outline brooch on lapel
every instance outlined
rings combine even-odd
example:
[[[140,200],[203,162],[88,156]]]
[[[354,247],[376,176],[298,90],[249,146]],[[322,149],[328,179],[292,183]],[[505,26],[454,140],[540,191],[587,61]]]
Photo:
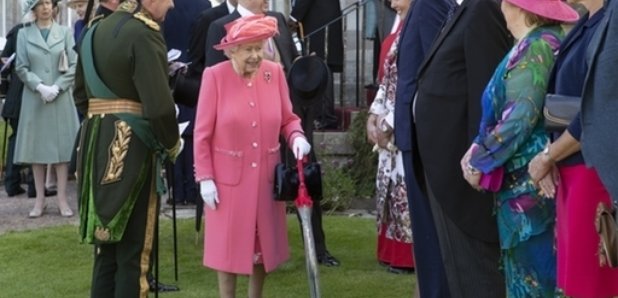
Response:
[[[271,72],[269,71],[265,71],[264,74],[264,78],[268,84],[269,83],[270,83],[272,76]]]

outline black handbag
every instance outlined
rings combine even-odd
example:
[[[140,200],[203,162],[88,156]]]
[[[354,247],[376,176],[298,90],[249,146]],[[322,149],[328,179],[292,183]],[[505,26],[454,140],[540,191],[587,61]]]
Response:
[[[284,163],[280,163],[275,166],[274,189],[274,199],[277,201],[291,201],[295,200],[298,194],[299,180],[297,166],[289,167]],[[322,197],[322,191],[321,170],[320,165],[316,162],[311,162],[304,165],[303,170],[305,178],[305,183],[309,194],[313,201],[319,201]]]
[[[545,98],[545,103],[543,113],[545,120],[545,129],[550,132],[563,132],[575,117],[580,109],[581,98],[576,96],[570,96],[555,94],[547,94]]]

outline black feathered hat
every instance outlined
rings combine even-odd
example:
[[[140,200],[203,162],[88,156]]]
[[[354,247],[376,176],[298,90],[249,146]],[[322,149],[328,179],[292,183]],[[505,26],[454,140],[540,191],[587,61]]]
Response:
[[[292,98],[299,101],[302,105],[310,105],[320,100],[321,100],[327,86],[328,80],[328,66],[322,58],[314,55],[299,57],[291,67],[288,73],[288,82]]]

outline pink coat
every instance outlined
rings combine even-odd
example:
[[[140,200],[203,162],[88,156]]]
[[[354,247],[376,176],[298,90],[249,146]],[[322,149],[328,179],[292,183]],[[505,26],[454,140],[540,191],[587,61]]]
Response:
[[[279,135],[283,136],[289,144],[296,136],[303,136],[300,120],[293,112],[284,72],[278,64],[264,60],[252,82],[248,82],[234,72],[231,62],[227,61],[206,69],[203,74],[198,104],[194,135],[195,175],[197,182],[214,178],[220,202],[216,210],[205,207],[204,265],[219,271],[242,274],[252,274],[258,235],[265,271],[270,272],[289,258],[286,223],[285,204],[273,201],[273,182],[275,165],[280,161]]]

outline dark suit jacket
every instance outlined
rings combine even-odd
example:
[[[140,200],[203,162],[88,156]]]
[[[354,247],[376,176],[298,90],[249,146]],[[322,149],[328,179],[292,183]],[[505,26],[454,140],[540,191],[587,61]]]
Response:
[[[342,12],[339,0],[295,0],[295,4],[290,13],[290,15],[303,25],[305,35],[309,34],[320,28],[320,27],[341,16]],[[326,44],[328,48],[326,51],[325,40],[325,29],[311,36],[309,42],[309,52],[315,52],[317,56],[325,59],[332,72],[341,72],[343,68],[343,37],[342,22],[338,21],[328,26],[328,40]]]
[[[464,0],[432,46],[420,67],[418,78],[418,94],[415,110],[416,132],[418,151],[422,164],[414,163],[417,178],[426,176],[433,193],[448,217],[471,237],[490,242],[498,242],[497,226],[493,211],[494,201],[490,194],[477,192],[463,178],[460,161],[478,132],[481,114],[481,95],[497,65],[505,55],[511,43],[507,33],[505,22],[497,2],[493,0]]]
[[[191,30],[188,54],[191,64],[189,67],[189,71],[199,73],[200,77],[205,67],[206,43],[208,30],[212,22],[229,14],[228,8],[226,2],[223,3],[213,8],[203,11],[198,18]]]
[[[417,74],[420,66],[433,42],[439,33],[448,11],[448,6],[446,1],[436,0],[416,0],[410,10],[401,33],[399,48],[398,52],[403,54],[397,56],[398,79],[397,81],[394,120],[396,126],[394,132],[396,146],[403,151],[410,151],[412,148],[412,137],[411,139],[413,121],[411,108],[413,99],[417,88]]]
[[[219,43],[226,33],[225,25],[241,17],[237,10],[236,11],[228,15],[219,19],[212,23],[208,30],[206,45],[206,67],[228,60],[222,51],[214,49],[213,46]],[[288,28],[284,17],[281,13],[269,11],[266,15],[277,18],[279,34],[273,38],[280,55],[283,66],[286,73],[290,68],[294,60],[299,55],[294,45],[291,34]]]
[[[2,77],[7,79],[8,85],[5,102],[1,114],[3,118],[18,119],[19,117],[21,106],[22,93],[24,85],[15,72],[15,60],[13,60],[10,67],[2,73]],[[26,26],[29,26],[33,23],[27,23],[25,24],[19,24],[13,27],[7,34],[7,41],[0,57],[7,58],[16,52],[17,37],[20,29]]]
[[[599,25],[590,45],[587,59],[589,68],[583,91],[581,112],[582,130],[581,143],[585,162],[590,166],[594,167],[613,200],[618,200],[618,138],[615,137],[618,130],[618,122],[615,117],[618,113],[618,85],[615,81],[618,76],[618,23],[618,1],[612,0],[607,3],[605,16]]]
[[[167,46],[168,51],[173,48],[180,50],[182,54],[177,61],[185,62],[189,61],[187,51],[189,47],[190,31],[201,12],[211,8],[211,3],[207,0],[174,0],[174,8],[167,13],[163,27],[163,33]]]

